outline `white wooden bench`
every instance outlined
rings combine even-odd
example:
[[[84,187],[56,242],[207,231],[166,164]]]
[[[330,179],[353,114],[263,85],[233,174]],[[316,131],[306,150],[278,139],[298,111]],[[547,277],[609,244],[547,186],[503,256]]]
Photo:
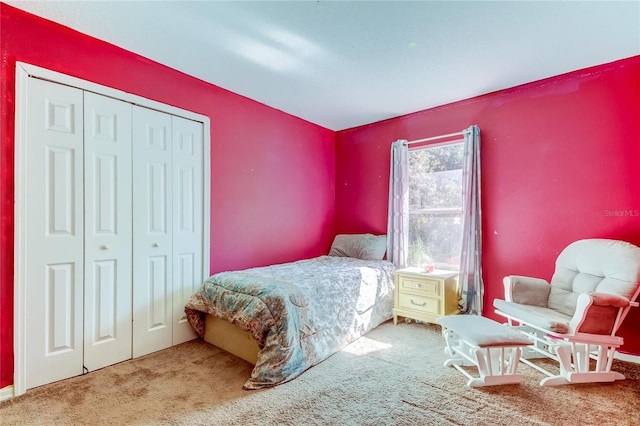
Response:
[[[474,387],[509,384],[519,384],[523,377],[516,373],[520,357],[521,347],[531,345],[531,341],[523,334],[497,322],[481,316],[471,315],[452,315],[438,318],[436,322],[442,326],[447,346],[444,351],[451,357],[445,361],[444,365],[454,367],[468,378],[467,386]],[[465,365],[476,365],[480,377],[473,377],[469,372],[461,367]]]

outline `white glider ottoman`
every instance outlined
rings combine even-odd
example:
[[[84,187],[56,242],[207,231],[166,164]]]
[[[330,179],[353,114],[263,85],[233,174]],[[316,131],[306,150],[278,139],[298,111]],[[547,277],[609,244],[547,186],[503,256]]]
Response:
[[[436,322],[442,326],[447,346],[444,351],[451,357],[445,361],[444,366],[453,366],[468,378],[467,386],[474,387],[509,384],[520,384],[522,377],[516,372],[520,357],[521,348],[532,344],[531,340],[523,334],[497,322],[481,316],[471,315],[453,315],[437,318]],[[476,379],[460,366],[462,365],[475,365],[478,370],[480,377]]]

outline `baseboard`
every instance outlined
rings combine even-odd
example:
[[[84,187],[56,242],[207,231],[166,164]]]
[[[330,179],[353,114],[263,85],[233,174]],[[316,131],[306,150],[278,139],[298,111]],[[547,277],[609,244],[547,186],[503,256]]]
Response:
[[[616,352],[614,358],[620,360],[638,364],[640,364],[640,356],[638,355],[632,355]]]
[[[1,389],[0,390],[0,401],[8,400],[9,399],[13,398],[14,394],[14,388],[12,384]]]

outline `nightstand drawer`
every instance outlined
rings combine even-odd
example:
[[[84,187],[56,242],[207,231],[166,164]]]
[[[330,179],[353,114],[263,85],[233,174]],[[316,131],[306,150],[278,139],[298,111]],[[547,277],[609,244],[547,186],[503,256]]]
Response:
[[[399,293],[399,305],[400,309],[407,309],[433,314],[440,314],[440,308],[439,310],[440,300],[436,298],[424,297],[419,295],[403,293]]]
[[[437,280],[427,279],[422,278],[418,279],[414,279],[408,276],[401,276],[400,281],[400,291],[407,290],[419,292],[425,294],[425,295],[438,296],[440,295],[441,282]]]

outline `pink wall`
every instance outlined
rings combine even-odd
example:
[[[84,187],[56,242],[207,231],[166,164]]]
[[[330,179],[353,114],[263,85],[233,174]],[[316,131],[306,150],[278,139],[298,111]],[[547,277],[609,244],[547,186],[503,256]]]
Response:
[[[0,388],[13,383],[13,222],[15,62],[22,61],[85,79],[209,116],[211,121],[211,272],[290,261],[327,253],[334,234],[335,133],[186,75],[132,53],[0,3],[1,22],[0,33],[2,64],[0,135],[0,205]]]
[[[550,278],[557,255],[572,240],[591,237],[622,239],[640,246],[640,140],[638,136],[638,124],[640,117],[640,56],[638,56],[380,122],[338,132],[336,166],[336,232],[386,231],[390,142],[399,139],[416,139],[455,132],[477,123],[481,130],[481,146],[483,230],[483,274],[485,285],[485,315],[498,320],[492,309],[493,298],[502,297],[502,276],[516,274]],[[624,351],[640,355],[640,309],[634,309],[620,332],[625,338]]]

